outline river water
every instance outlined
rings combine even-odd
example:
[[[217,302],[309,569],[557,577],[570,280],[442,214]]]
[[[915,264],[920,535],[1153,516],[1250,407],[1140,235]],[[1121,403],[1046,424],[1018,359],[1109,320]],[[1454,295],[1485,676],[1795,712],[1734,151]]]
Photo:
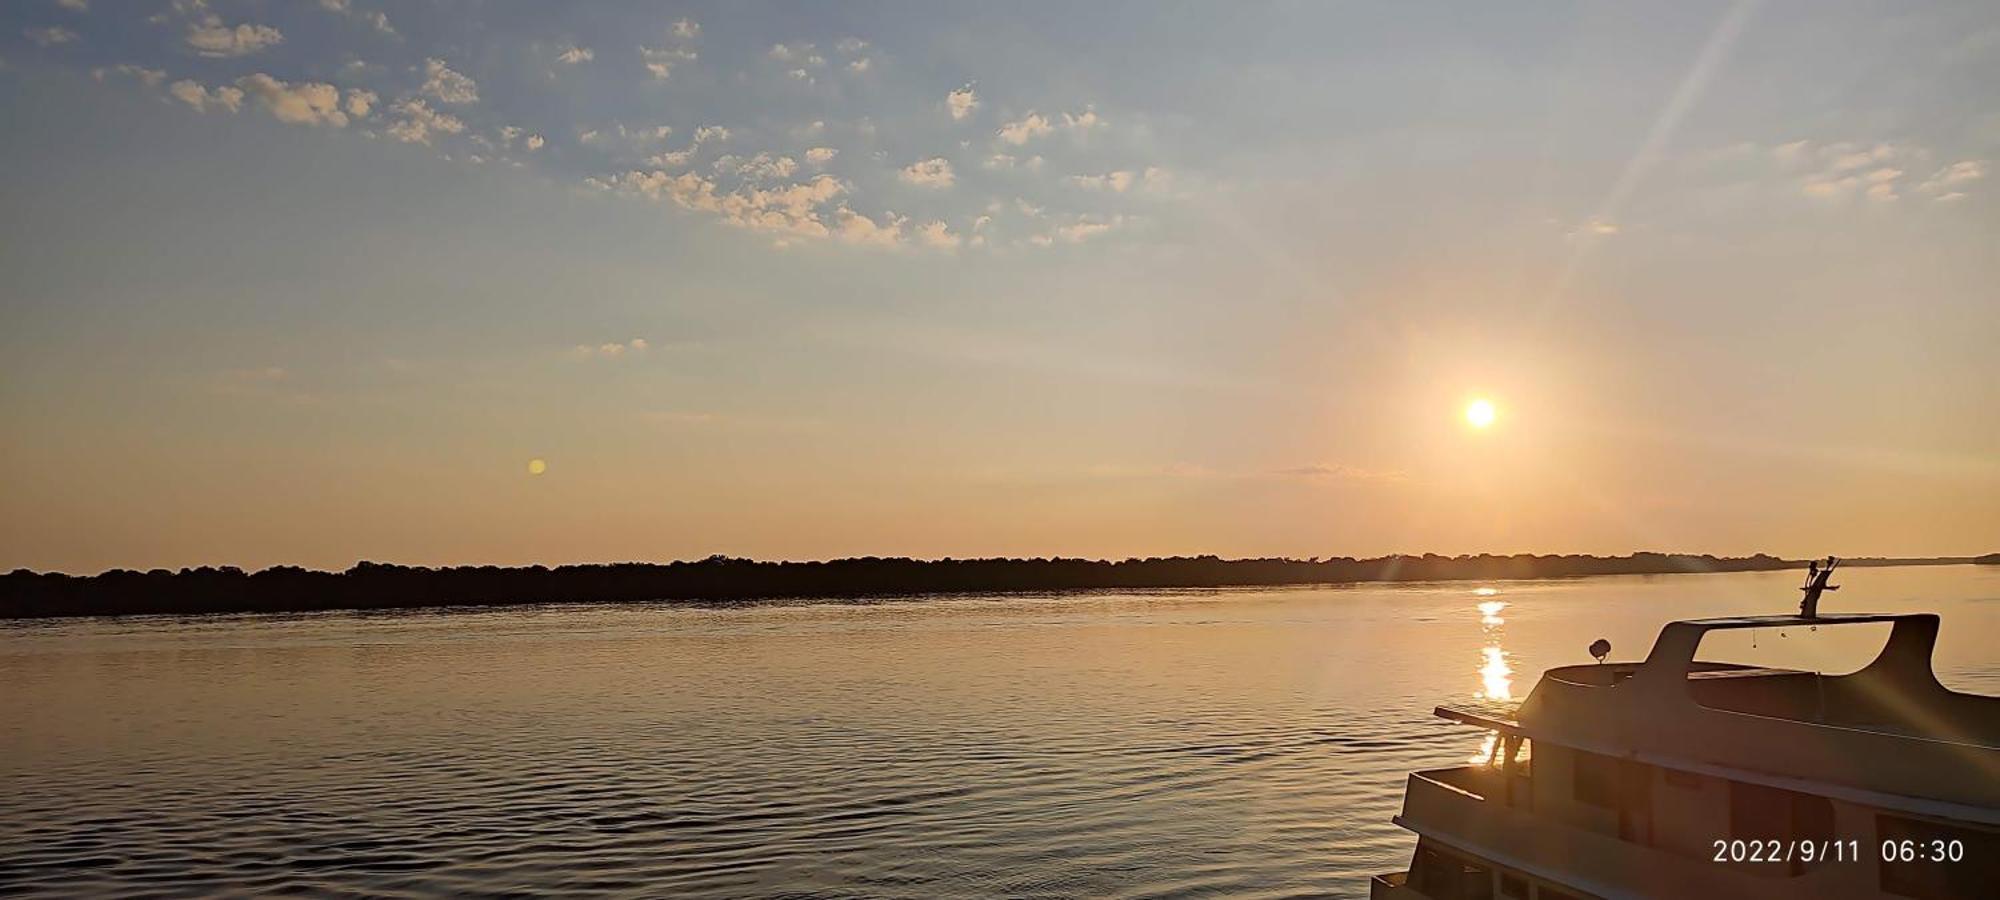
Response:
[[[1369,874],[1405,868],[1414,838],[1391,823],[1409,770],[1466,761],[1482,735],[1430,717],[1436,702],[1478,696],[1523,697],[1543,667],[1586,661],[1591,639],[1610,638],[1616,659],[1640,658],[1667,619],[1795,608],[1799,572],[1350,587],[991,597],[702,609],[644,606],[0,623],[0,892],[599,893],[654,896],[937,897],[1365,896]],[[1843,569],[1826,611],[1938,611],[1945,619],[1935,666],[1946,685],[2000,694],[2000,567]],[[1843,671],[1865,662],[1881,633],[1854,627],[1735,635],[1721,657]]]

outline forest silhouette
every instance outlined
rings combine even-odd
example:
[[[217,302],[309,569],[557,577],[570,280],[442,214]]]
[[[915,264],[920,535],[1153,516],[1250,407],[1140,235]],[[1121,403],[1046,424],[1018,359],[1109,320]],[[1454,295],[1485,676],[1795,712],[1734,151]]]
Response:
[[[0,576],[0,618],[411,609],[433,607],[482,607],[559,603],[634,603],[723,604],[787,598],[848,599],[915,595],[1298,585],[1385,582],[1528,579],[1597,575],[1761,571],[1805,567],[1805,562],[1761,554],[1737,557],[1640,552],[1620,557],[1577,555],[1400,555],[1374,558],[1224,559],[1213,556],[1151,558],[1110,561],[1069,558],[916,559],[867,557],[805,562],[773,562],[717,556],[695,561],[511,567],[479,566],[432,568],[361,562],[341,573],[282,566],[251,572],[228,566],[138,571],[117,569],[86,577],[19,570]],[[1849,559],[1848,566],[2000,562],[1997,554],[1979,558]]]

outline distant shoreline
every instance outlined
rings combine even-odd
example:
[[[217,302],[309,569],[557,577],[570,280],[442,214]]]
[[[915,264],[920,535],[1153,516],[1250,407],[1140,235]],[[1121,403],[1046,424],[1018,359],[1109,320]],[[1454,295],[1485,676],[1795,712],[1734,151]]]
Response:
[[[764,600],[1129,589],[1236,587],[1438,581],[1512,580],[1611,575],[1770,571],[1803,568],[1807,562],[1760,554],[1744,557],[1637,552],[1623,557],[1568,555],[1391,556],[1368,559],[1222,559],[1212,556],[1135,559],[1116,561],[1059,558],[942,560],[867,557],[810,562],[767,562],[718,556],[696,561],[559,566],[427,568],[363,562],[341,573],[280,566],[252,573],[231,567],[108,571],[91,577],[19,570],[0,576],[0,619],[390,610],[444,607],[497,607],[538,604],[664,602],[703,605]],[[1843,559],[1848,567],[1977,564],[2000,564],[2000,553],[1974,557],[1882,558]]]

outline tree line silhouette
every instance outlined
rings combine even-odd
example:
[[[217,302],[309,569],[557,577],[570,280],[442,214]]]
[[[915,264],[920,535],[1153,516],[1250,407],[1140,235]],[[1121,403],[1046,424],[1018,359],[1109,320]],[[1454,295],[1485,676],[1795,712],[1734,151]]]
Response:
[[[1620,557],[1577,555],[1400,555],[1375,558],[1223,559],[1213,556],[1151,558],[1108,561],[1073,558],[914,559],[866,557],[807,562],[768,562],[717,555],[697,561],[511,567],[479,566],[432,568],[361,562],[341,573],[282,566],[251,572],[228,566],[139,571],[116,569],[87,577],[19,570],[0,576],[0,618],[477,607],[553,603],[663,602],[714,604],[785,598],[850,598],[942,594],[1334,584],[1379,581],[1497,580],[1623,574],[1759,571],[1801,567],[1805,563],[1771,556],[1728,557],[1642,552]],[[1847,561],[1848,566],[1972,562],[1971,557],[1918,560],[1860,559]]]

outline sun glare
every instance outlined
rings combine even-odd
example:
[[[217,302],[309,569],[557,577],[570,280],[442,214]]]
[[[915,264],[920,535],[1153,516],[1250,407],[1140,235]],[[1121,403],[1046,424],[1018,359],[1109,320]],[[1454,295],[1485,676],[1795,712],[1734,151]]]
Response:
[[[527,465],[527,471],[532,476],[537,476],[541,475],[546,471],[547,467],[545,460],[538,458],[530,460]]]
[[[1475,399],[1468,404],[1464,411],[1464,417],[1468,424],[1476,429],[1483,429],[1492,425],[1497,417],[1497,410],[1491,402],[1485,399]]]

